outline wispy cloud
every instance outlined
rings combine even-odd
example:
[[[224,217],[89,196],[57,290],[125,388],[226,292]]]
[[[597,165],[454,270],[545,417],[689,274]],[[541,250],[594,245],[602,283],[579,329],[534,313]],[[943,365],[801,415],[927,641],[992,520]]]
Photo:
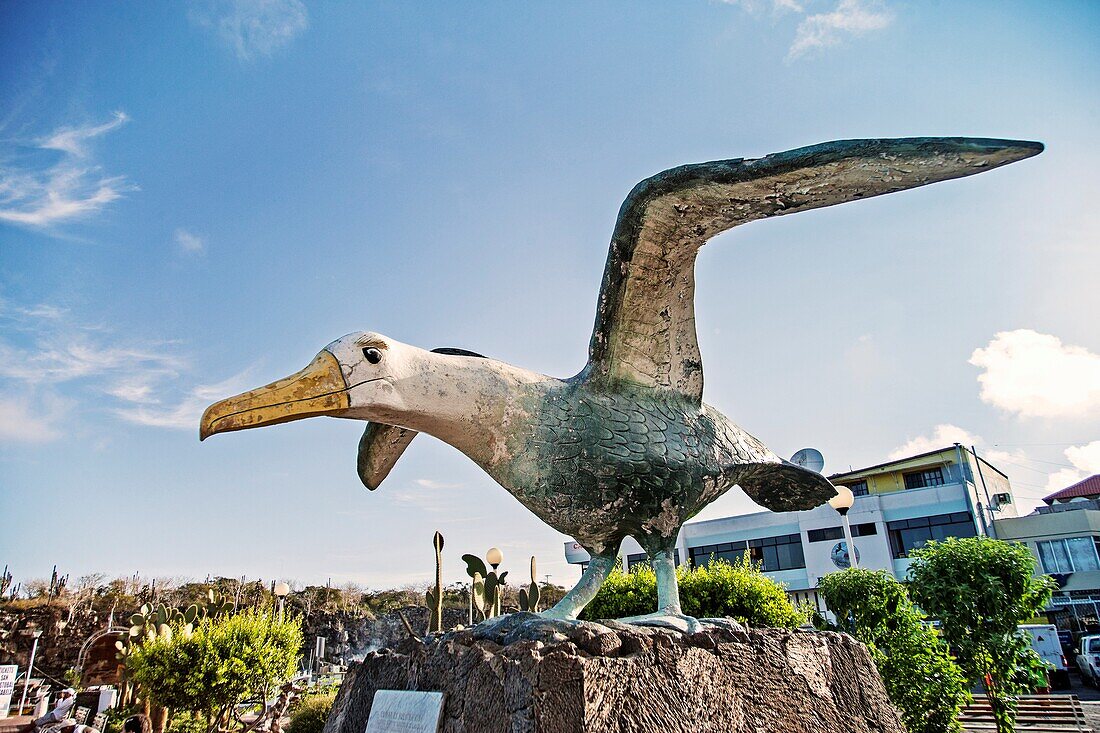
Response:
[[[983,370],[978,377],[981,398],[984,402],[1023,418],[1081,418],[1100,413],[1100,356],[1083,347],[1064,344],[1058,337],[1026,329],[997,333],[987,346],[974,350],[969,363]]]
[[[205,253],[205,242],[203,238],[182,228],[177,228],[174,233],[174,240],[182,253],[195,255]]]
[[[62,436],[60,425],[69,410],[70,403],[55,395],[48,393],[35,399],[26,394],[14,395],[0,394],[0,443],[39,443],[50,442]]]
[[[880,0],[841,0],[832,11],[808,15],[802,19],[796,31],[795,38],[788,52],[788,61],[793,61],[811,52],[841,44],[847,37],[858,36],[888,27],[893,19],[893,15]]]
[[[61,436],[62,414],[80,402],[127,422],[152,427],[195,430],[203,408],[216,399],[241,390],[249,370],[220,382],[186,386],[191,365],[176,343],[122,340],[109,330],[85,327],[65,316],[66,310],[43,304],[28,309],[0,301],[0,316],[11,326],[0,339],[0,441],[44,442]],[[20,434],[18,425],[27,426]]]
[[[291,43],[294,39],[308,28],[309,22],[306,7],[300,0],[217,0],[208,5],[204,10],[190,12],[190,17],[197,25],[211,30],[242,60],[251,60],[260,56],[269,57],[275,52]]]
[[[804,8],[803,4],[795,0],[719,0],[724,4],[737,6],[753,14],[758,14],[768,9],[775,13],[792,12],[803,12]]]
[[[430,489],[448,489],[459,488],[463,484],[457,483],[452,483],[444,482],[432,479],[426,479],[422,478],[414,481],[419,486]]]
[[[129,118],[124,112],[115,112],[109,122],[81,127],[65,127],[30,143],[11,145],[0,153],[0,221],[34,227],[44,227],[94,214],[135,188],[124,176],[109,176],[92,160],[91,141],[125,124]],[[43,160],[43,151],[61,154],[50,160]]]
[[[112,114],[112,119],[103,124],[72,128],[68,127],[59,129],[39,142],[39,147],[43,149],[61,151],[79,158],[86,158],[89,154],[87,142],[106,133],[116,129],[129,120],[128,115],[121,111],[117,111]]]
[[[131,407],[123,407],[114,411],[117,416],[129,422],[145,426],[189,430],[197,430],[203,410],[211,403],[228,395],[242,391],[250,370],[246,370],[218,383],[194,386],[181,399],[166,405],[156,398],[152,399],[149,392],[140,388],[128,393],[122,392],[116,396],[136,404]]]

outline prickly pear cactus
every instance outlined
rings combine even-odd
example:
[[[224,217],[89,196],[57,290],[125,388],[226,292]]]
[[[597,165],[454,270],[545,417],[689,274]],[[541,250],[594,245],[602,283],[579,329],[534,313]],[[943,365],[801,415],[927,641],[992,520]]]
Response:
[[[532,556],[530,562],[531,583],[525,588],[519,590],[520,611],[538,612],[541,593],[536,581],[536,558]]]

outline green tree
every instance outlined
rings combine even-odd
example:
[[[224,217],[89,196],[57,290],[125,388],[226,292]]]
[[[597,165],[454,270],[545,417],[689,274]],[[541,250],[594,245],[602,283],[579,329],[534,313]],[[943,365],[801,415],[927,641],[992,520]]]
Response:
[[[962,730],[958,719],[959,711],[969,698],[962,672],[951,657],[947,645],[925,624],[923,615],[913,606],[904,587],[887,572],[850,568],[821,578],[819,587],[827,604],[837,616],[841,629],[850,631],[869,648],[891,700],[899,710],[909,733],[955,733]]]
[[[737,562],[731,563],[723,559],[714,560],[708,565],[691,568],[681,564],[677,571],[683,613],[699,618],[714,617],[732,617],[753,626],[793,628],[806,622],[806,616],[790,602],[783,585],[767,577],[746,555]],[[584,609],[582,619],[616,618],[645,614],[653,611],[657,602],[656,577],[650,566],[644,564],[626,573],[619,568],[612,572],[591,603]]]
[[[1033,618],[1049,601],[1056,584],[1049,576],[1034,576],[1035,561],[1027,547],[1019,543],[1010,543],[984,537],[950,538],[942,542],[933,541],[909,554],[913,561],[909,569],[910,595],[925,612],[940,621],[943,635],[954,651],[960,667],[971,683],[981,682],[995,718],[998,733],[1011,733],[1014,728],[1017,695],[1026,691],[1026,676],[1018,674],[1032,664],[1034,655],[1026,636],[1018,631],[1019,624]]]
[[[206,716],[211,733],[225,725],[237,704],[251,697],[269,698],[276,687],[294,674],[302,637],[300,619],[273,620],[271,614],[262,610],[249,610],[236,614],[203,619],[191,634],[178,633],[150,640],[135,649],[126,662],[127,674],[159,705],[170,709],[192,711]]]
[[[335,693],[328,694],[311,695],[302,700],[296,711],[292,713],[290,722],[286,733],[321,733],[335,699]]]

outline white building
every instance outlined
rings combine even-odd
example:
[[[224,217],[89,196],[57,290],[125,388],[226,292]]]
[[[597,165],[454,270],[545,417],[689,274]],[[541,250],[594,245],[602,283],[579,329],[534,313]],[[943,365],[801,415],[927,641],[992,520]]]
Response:
[[[849,514],[859,566],[889,571],[900,580],[905,578],[909,563],[908,552],[928,540],[992,534],[992,518],[1016,517],[1008,476],[959,444],[950,447],[830,477],[834,484],[850,486],[857,499]],[[678,537],[678,561],[704,565],[712,557],[739,558],[746,550],[771,578],[785,584],[796,602],[807,601],[825,611],[816,591],[820,577],[848,566],[848,554],[839,515],[827,505],[808,511],[784,513],[763,512],[686,523]],[[646,559],[643,549],[631,538],[627,538],[620,552],[626,566]],[[565,544],[566,561],[583,566],[590,559],[587,552],[573,541]]]

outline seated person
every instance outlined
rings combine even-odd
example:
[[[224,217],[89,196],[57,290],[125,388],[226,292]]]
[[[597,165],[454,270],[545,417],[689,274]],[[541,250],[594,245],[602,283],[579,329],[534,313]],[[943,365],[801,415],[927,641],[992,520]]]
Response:
[[[34,721],[35,728],[40,728],[55,725],[64,724],[67,720],[70,725],[76,723],[71,718],[70,713],[75,701],[75,690],[72,688],[65,688],[58,693],[58,698],[53,709],[41,717]]]
[[[138,714],[130,717],[125,720],[122,727],[122,733],[152,733],[152,727],[150,718],[142,714]]]

